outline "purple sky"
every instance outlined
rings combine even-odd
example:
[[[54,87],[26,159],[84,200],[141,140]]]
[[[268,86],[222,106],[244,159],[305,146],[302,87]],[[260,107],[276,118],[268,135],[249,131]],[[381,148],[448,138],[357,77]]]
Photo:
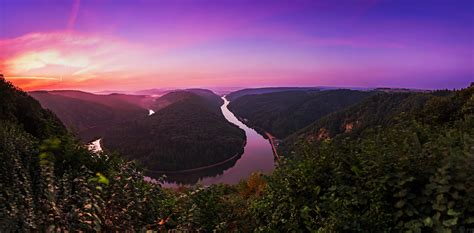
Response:
[[[461,88],[474,81],[474,1],[437,0],[363,1],[341,0],[337,1],[229,1],[168,1],[146,0],[136,1],[114,0],[0,0],[0,70],[9,80],[26,89],[72,89],[95,90],[111,89],[130,90],[159,87],[185,87],[230,86],[250,87],[261,86],[339,86],[372,87],[380,86],[420,88]]]

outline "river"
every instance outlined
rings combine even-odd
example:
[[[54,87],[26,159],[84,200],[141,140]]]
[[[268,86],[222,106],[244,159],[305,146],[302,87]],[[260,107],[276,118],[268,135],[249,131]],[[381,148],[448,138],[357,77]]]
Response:
[[[237,118],[228,108],[229,101],[223,96],[224,103],[221,107],[221,110],[226,119],[230,122],[236,125],[245,131],[247,140],[242,156],[237,156],[224,164],[218,166],[197,171],[174,174],[166,174],[164,187],[176,187],[180,185],[192,185],[197,184],[208,185],[221,183],[230,184],[236,184],[242,179],[249,177],[252,173],[258,171],[267,174],[274,170],[275,164],[275,160],[270,142],[254,130],[248,127],[240,121]],[[160,174],[151,174],[149,173],[145,175],[156,178],[162,175]]]

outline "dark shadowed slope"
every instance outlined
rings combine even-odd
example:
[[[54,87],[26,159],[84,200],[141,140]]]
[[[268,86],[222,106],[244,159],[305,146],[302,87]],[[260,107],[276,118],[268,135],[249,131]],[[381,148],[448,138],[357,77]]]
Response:
[[[2,75],[0,75],[0,121],[8,121],[19,126],[28,133],[38,138],[43,139],[59,133],[61,134],[67,131],[57,117],[51,112],[42,108],[39,102],[28,95],[24,92],[17,89],[10,83],[6,82]]]
[[[330,90],[328,91],[297,91],[281,92],[253,95],[248,95],[238,98],[230,103],[229,108],[238,116],[247,120],[248,124],[253,127],[262,129],[269,132],[279,138],[284,138],[293,133],[305,127],[324,116],[330,113],[340,110],[357,102],[373,94],[373,92],[346,90]]]
[[[245,141],[245,135],[243,131],[225,119],[216,103],[206,98],[187,91],[177,91],[165,95],[156,101],[163,102],[163,98],[168,104],[149,117],[121,124],[107,131],[103,140],[104,148],[117,151],[129,158],[140,161],[147,168],[151,170],[163,170],[167,171],[189,169],[205,166],[221,162],[241,152]],[[219,97],[215,95],[214,99]]]

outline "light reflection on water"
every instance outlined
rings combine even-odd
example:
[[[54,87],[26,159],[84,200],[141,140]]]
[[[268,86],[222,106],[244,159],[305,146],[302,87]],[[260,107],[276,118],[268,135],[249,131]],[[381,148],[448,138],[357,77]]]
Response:
[[[227,108],[229,101],[223,96],[224,103],[221,107],[222,113],[228,121],[236,125],[245,131],[247,139],[243,154],[239,157],[224,164],[214,167],[202,170],[184,173],[174,174],[166,174],[167,178],[165,180],[164,187],[176,187],[183,184],[190,185],[198,184],[207,185],[220,183],[231,184],[237,184],[240,180],[250,176],[254,172],[259,171],[263,173],[269,173],[275,168],[275,162],[271,146],[269,141],[252,129],[248,127],[237,119],[233,113]],[[162,174],[145,173],[146,175],[155,178],[159,178]]]

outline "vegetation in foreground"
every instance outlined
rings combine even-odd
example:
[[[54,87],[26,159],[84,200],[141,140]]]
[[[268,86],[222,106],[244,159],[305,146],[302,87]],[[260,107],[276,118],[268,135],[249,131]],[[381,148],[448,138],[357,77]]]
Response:
[[[2,79],[0,83],[0,178],[0,229],[7,231],[81,231],[157,230],[172,229],[208,232],[253,232],[289,232],[331,232],[338,231],[361,232],[397,232],[401,231],[422,232],[447,232],[474,227],[474,95],[474,86],[440,96],[430,96],[425,104],[410,111],[391,115],[389,123],[369,125],[353,137],[350,131],[313,141],[302,136],[290,146],[293,153],[269,177],[256,174],[236,186],[218,185],[176,190],[163,189],[156,185],[144,182],[142,173],[133,162],[127,162],[112,154],[92,154],[71,137],[53,114],[40,108],[38,103]]]

